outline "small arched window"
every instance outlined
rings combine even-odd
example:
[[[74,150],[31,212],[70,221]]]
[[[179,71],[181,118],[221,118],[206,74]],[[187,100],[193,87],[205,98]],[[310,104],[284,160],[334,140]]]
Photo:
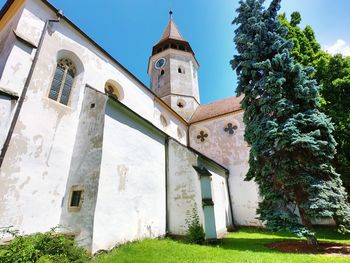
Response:
[[[72,61],[66,58],[63,58],[58,61],[56,68],[55,74],[53,79],[48,97],[53,100],[60,102],[61,104],[68,105],[70,95],[73,84],[74,78],[76,74],[76,69]]]
[[[109,96],[116,100],[117,100],[121,101],[124,97],[124,93],[123,89],[120,84],[113,80],[110,80],[106,82],[105,87],[105,93]]]
[[[179,66],[178,69],[178,73],[183,74],[185,74],[185,70],[183,66]]]
[[[112,85],[107,83],[105,87],[105,90],[106,94],[107,94],[117,100],[119,100],[120,95],[119,94],[116,88]]]

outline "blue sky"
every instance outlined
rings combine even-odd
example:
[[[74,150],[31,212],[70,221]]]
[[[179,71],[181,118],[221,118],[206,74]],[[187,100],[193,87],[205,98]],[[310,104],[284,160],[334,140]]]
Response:
[[[236,77],[230,67],[229,62],[235,51],[232,39],[234,29],[231,22],[236,14],[235,10],[238,6],[238,0],[136,0],[101,0],[97,1],[81,0],[49,0],[53,5],[63,10],[65,15],[106,50],[145,84],[149,87],[149,78],[146,71],[148,59],[151,53],[152,46],[157,42],[162,34],[169,19],[168,10],[172,9],[174,13],[174,19],[185,39],[189,41],[200,64],[199,80],[202,103],[208,103],[218,99],[235,95]],[[294,9],[301,13],[303,20],[302,25],[310,24],[315,30],[317,39],[323,47],[327,47],[332,52],[341,51],[350,55],[350,17],[348,13],[350,9],[350,0],[282,0],[282,7],[281,12],[286,12],[288,16]],[[1,7],[6,0],[0,0]]]

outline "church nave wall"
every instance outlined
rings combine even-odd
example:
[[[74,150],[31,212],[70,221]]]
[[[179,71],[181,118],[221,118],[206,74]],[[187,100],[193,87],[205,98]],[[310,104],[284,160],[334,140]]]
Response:
[[[251,182],[243,181],[248,170],[249,149],[244,139],[244,133],[243,112],[233,113],[195,123],[190,126],[189,136],[190,140],[190,146],[212,159],[216,161],[229,169],[230,173],[229,178],[229,183],[234,220],[236,225],[261,226],[261,222],[256,219],[256,210],[259,199],[258,188],[255,182]]]
[[[165,135],[117,102],[108,99],[106,111],[104,127],[101,169],[94,222],[93,243],[93,252],[103,249],[109,249],[119,244],[144,238],[153,238],[165,235],[166,227],[165,170],[166,165],[165,158]]]

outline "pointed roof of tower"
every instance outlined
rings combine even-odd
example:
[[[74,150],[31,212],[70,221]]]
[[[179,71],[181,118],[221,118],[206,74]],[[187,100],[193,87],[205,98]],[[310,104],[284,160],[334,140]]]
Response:
[[[170,17],[169,21],[165,29],[165,30],[160,39],[155,45],[152,49],[152,56],[161,52],[167,49],[176,49],[182,51],[189,52],[193,54],[193,56],[195,55],[189,43],[184,39],[175,23],[173,18],[172,16],[173,12],[171,10],[169,13]],[[199,63],[196,60],[197,64]]]
[[[159,42],[158,43],[163,41],[167,39],[172,39],[176,40],[185,41],[175,23],[172,17],[170,17],[170,19],[164,32]]]

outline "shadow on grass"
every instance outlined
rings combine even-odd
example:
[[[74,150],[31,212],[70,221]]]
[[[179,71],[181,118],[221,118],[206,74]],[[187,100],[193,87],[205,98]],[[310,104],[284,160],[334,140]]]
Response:
[[[249,227],[241,227],[238,232],[233,232],[229,233],[226,237],[216,243],[212,244],[206,244],[202,246],[212,248],[217,248],[226,250],[239,251],[270,253],[275,253],[280,254],[286,252],[281,252],[267,248],[265,245],[270,243],[282,241],[293,240],[306,240],[302,238],[299,238],[295,235],[285,231],[275,232],[270,231],[265,229],[260,229]],[[344,235],[336,232],[336,228],[324,227],[317,227],[315,228],[317,239],[325,239],[336,242],[345,243],[350,243],[350,234]],[[176,242],[183,244],[190,244],[184,240],[176,240]]]
[[[291,239],[281,238],[270,238],[272,239],[266,238],[257,239],[237,238],[225,238],[222,243],[219,247],[226,250],[246,251],[255,252],[276,253],[282,253],[277,251],[269,249],[270,248],[265,247],[265,244],[268,244],[274,242],[290,240]]]
[[[317,226],[313,229],[316,233],[316,237],[319,239],[326,239],[342,241],[342,240],[347,241],[347,239],[350,243],[350,234],[342,234],[338,232],[336,227],[330,226]],[[266,229],[261,228],[247,227],[241,227],[238,232],[233,232],[230,234],[238,233],[257,234],[261,234],[269,236],[276,236],[286,238],[298,238],[295,234],[285,231],[274,232]]]
[[[286,238],[294,238],[297,236],[287,231],[283,231],[273,232],[273,231],[261,228],[249,227],[240,227],[237,232],[231,232],[230,234],[240,233],[255,234],[260,234],[268,236],[276,236]]]
[[[199,245],[197,245],[204,248],[213,249],[220,249],[236,251],[243,252],[251,252],[274,253],[284,253],[279,251],[268,249],[270,248],[265,247],[265,244],[281,241],[292,240],[287,238],[259,238],[255,239],[249,238],[232,238],[228,237],[215,243]],[[183,240],[174,240],[172,241],[181,244],[190,245],[194,245],[187,242]]]

